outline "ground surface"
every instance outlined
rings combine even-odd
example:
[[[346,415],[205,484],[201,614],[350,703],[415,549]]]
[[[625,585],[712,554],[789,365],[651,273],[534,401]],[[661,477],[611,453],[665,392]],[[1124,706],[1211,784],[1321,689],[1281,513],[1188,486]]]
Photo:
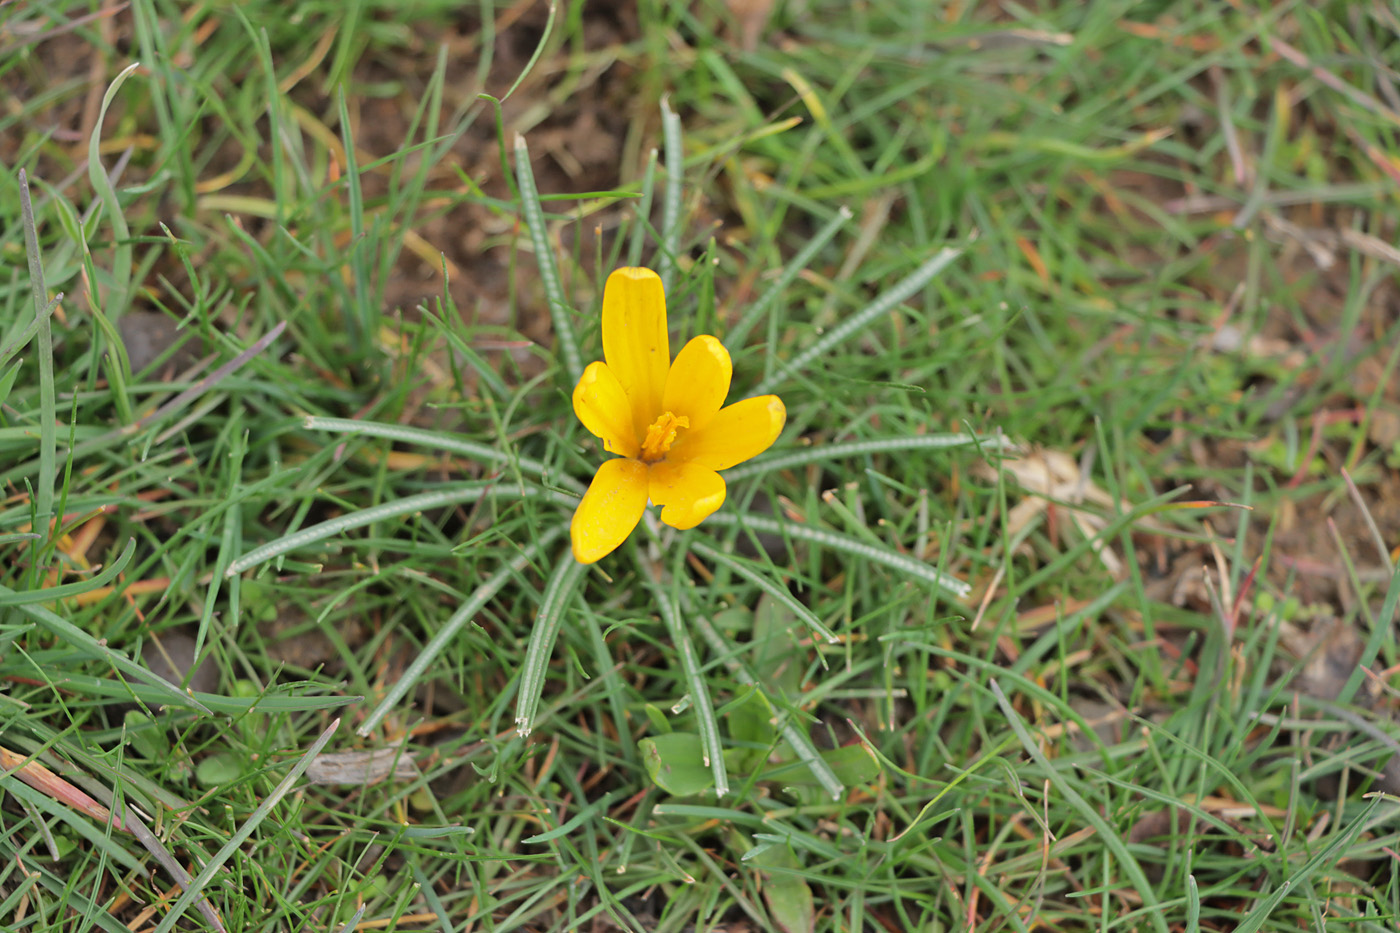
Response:
[[[1400,915],[1396,610],[1400,537],[1400,16],[1389,3],[976,4],[797,2],[215,4],[0,2],[0,879],[0,921],[17,930],[1222,930],[1393,930]],[[729,503],[693,533],[638,532],[623,550],[578,574],[560,531],[602,453],[569,411],[573,368],[599,355],[597,300],[607,270],[641,261],[668,277],[673,338],[716,332],[735,353],[735,397],[774,390],[787,402],[789,426],[770,454],[730,474]]]

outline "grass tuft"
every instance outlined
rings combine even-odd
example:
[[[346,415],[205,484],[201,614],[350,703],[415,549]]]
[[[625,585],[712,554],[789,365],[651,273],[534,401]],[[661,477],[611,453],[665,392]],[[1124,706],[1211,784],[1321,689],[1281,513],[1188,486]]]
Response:
[[[271,3],[124,4],[8,4],[0,30],[0,501],[0,927],[35,933],[63,930],[740,930],[1391,931],[1399,920],[1400,406],[1395,113],[1400,113],[1400,21],[1380,3],[1109,4],[743,3]],[[725,507],[687,533],[647,523],[615,554],[584,570],[569,557],[567,519],[605,453],[575,418],[569,393],[599,342],[600,287],[624,263],[661,271],[676,338],[714,332],[733,355],[733,398],[778,393],[788,422],[773,450],[728,472]]]

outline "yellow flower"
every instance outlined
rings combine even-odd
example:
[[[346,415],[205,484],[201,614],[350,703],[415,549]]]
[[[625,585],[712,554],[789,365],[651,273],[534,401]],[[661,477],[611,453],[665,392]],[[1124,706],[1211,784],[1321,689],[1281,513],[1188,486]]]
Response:
[[[726,485],[718,473],[766,450],[780,434],[786,418],[784,405],[776,395],[751,398],[723,408],[733,371],[730,356],[718,339],[708,335],[694,337],[671,362],[663,286],[657,274],[646,268],[623,268],[611,273],[605,286],[602,315],[604,361],[590,363],[573,392],[573,407],[580,421],[617,457],[602,464],[574,514],[570,528],[573,554],[580,563],[594,563],[617,548],[638,524],[649,500],[663,507],[660,520],[678,529],[693,528],[724,504]]]

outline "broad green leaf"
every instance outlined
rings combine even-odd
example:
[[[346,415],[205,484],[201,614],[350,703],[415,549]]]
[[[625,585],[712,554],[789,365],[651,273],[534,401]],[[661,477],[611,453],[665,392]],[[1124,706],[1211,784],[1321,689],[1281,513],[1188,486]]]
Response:
[[[162,761],[170,755],[170,745],[162,727],[143,711],[138,709],[131,709],[126,712],[124,719],[126,740],[139,754],[151,761]]]
[[[731,740],[737,747],[731,750],[736,752],[737,768],[741,773],[751,772],[759,768],[777,741],[777,732],[773,725],[774,712],[770,703],[759,690],[752,688],[726,708],[727,729]]]
[[[825,750],[820,753],[822,759],[836,775],[844,787],[856,786],[874,780],[880,773],[880,763],[865,745],[857,743],[838,748]],[[761,780],[776,781],[786,785],[801,786],[818,784],[809,768],[798,762],[783,763],[767,771],[761,776]]]
[[[703,759],[700,737],[693,733],[672,733],[642,739],[639,743],[645,766],[651,779],[664,790],[676,796],[690,796],[714,787],[712,769]]]
[[[231,752],[224,751],[215,753],[201,760],[196,768],[195,779],[201,785],[207,787],[221,787],[235,783],[244,774],[245,768],[244,764],[237,755]]]
[[[779,844],[761,848],[751,859],[752,864],[765,868],[783,869],[767,874],[762,889],[764,898],[776,927],[784,933],[811,933],[815,927],[815,906],[813,894],[806,880],[794,872],[802,866],[788,849]]]
[[[754,651],[751,663],[755,672],[774,695],[796,696],[800,693],[802,676],[805,665],[803,658],[799,658],[793,628],[801,624],[789,608],[765,594],[758,601],[752,618]]]
[[[659,734],[668,734],[673,731],[670,723],[664,712],[654,704],[648,703],[644,705],[644,711],[650,723],[653,730]]]

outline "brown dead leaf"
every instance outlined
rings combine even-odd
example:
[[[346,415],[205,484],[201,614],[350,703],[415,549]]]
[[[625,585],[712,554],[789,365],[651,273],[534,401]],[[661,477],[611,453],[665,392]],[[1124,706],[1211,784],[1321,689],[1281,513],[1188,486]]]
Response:
[[[739,45],[746,51],[754,51],[771,15],[773,6],[773,0],[725,0],[730,12],[738,22],[740,27]]]
[[[71,783],[36,761],[0,746],[0,771],[11,773],[24,783],[56,800],[105,824],[110,824],[130,832],[184,888],[192,885],[190,876],[160,839],[150,831],[132,806],[127,805],[122,809],[123,815],[113,820],[111,810]],[[196,907],[216,931],[227,930],[219,914],[207,897],[201,894],[196,899]]]
[[[1212,351],[1223,354],[1238,354],[1251,359],[1276,361],[1291,369],[1305,366],[1307,356],[1303,349],[1293,342],[1260,334],[1247,335],[1244,330],[1233,324],[1225,323],[1204,340],[1204,345]]]
[[[1000,461],[1000,468],[1011,474],[1028,495],[1013,507],[1008,516],[1008,531],[1013,537],[1053,507],[1062,509],[1076,528],[1092,542],[1091,547],[1109,572],[1119,578],[1124,570],[1123,559],[1099,537],[1109,522],[1100,512],[1112,512],[1115,506],[1113,498],[1082,473],[1076,460],[1067,453],[1049,449],[1038,449],[1019,457],[1010,457]],[[985,463],[980,470],[984,477],[995,479],[995,469]],[[1132,506],[1123,500],[1115,504],[1121,511],[1128,511]],[[1078,503],[1094,506],[1097,512],[1075,507]]]
[[[1192,815],[1185,808],[1175,809],[1171,811],[1164,809],[1149,811],[1139,818],[1129,830],[1128,841],[1130,845],[1141,845],[1169,840],[1173,835],[1172,822],[1176,824],[1175,835],[1182,836],[1191,831]]]
[[[1365,645],[1365,638],[1346,620],[1334,616],[1324,621],[1314,624],[1311,630],[1304,631],[1292,625],[1286,625],[1281,635],[1282,646],[1303,661],[1301,672],[1294,685],[1297,689],[1310,696],[1328,701],[1336,699],[1354,672]]]
[[[1368,430],[1369,439],[1379,448],[1388,449],[1400,442],[1400,413],[1386,409],[1378,409],[1372,412]]]

